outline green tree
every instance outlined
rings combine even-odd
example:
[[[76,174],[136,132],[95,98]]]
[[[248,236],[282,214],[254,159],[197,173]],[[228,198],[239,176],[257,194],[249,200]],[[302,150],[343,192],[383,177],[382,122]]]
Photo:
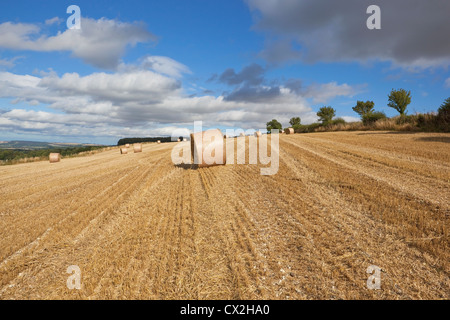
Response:
[[[317,115],[324,126],[330,123],[335,115],[335,109],[329,106],[327,107],[323,106],[325,107],[320,108],[319,112],[317,112]]]
[[[411,92],[403,89],[396,90],[392,89],[391,93],[388,96],[389,101],[388,106],[398,111],[401,116],[405,115],[406,107],[410,104],[411,100]]]
[[[357,105],[351,109],[360,115],[361,119],[362,119],[366,116],[374,111],[374,102],[372,101],[367,101],[365,102],[361,101],[357,101]]]
[[[448,124],[450,124],[450,98],[449,96],[440,107],[438,110],[438,119],[446,125],[447,129],[447,130],[444,131],[449,131]]]
[[[297,126],[301,124],[301,120],[300,117],[295,117],[291,118],[289,122],[291,126]]]
[[[279,123],[276,119],[272,119],[272,120],[266,123],[267,129],[267,131],[271,132],[273,129],[277,129],[281,131],[282,130],[282,126],[280,122]]]
[[[448,98],[447,98],[439,108],[438,110],[438,114],[441,115],[447,114],[450,113],[450,97]]]

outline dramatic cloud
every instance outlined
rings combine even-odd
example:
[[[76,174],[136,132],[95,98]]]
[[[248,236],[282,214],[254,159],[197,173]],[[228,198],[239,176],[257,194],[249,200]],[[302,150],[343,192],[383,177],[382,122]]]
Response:
[[[285,84],[284,86],[289,89],[293,92],[299,94],[302,92],[303,88],[303,84],[301,80],[299,79],[288,79]]]
[[[250,65],[243,68],[241,72],[236,73],[234,69],[230,68],[226,69],[218,78],[218,81],[225,83],[229,85],[238,85],[242,84],[253,85],[258,85],[262,83],[264,78],[264,72],[265,72],[264,68],[259,65],[255,63]]]
[[[266,49],[261,53],[268,61],[274,63],[301,59],[306,62],[329,61],[355,61],[365,62],[371,60],[390,61],[397,65],[407,68],[423,68],[450,65],[450,43],[448,39],[450,28],[448,17],[450,10],[450,2],[446,0],[425,1],[421,0],[344,0],[340,1],[330,0],[246,0],[250,8],[258,14],[259,18],[256,23],[255,29],[267,31],[268,40]],[[369,16],[366,12],[368,6],[376,4],[381,8],[381,30],[369,30],[365,25]],[[298,49],[293,46],[291,40],[298,45]]]
[[[267,101],[273,101],[281,95],[280,87],[273,87],[263,86],[255,87],[245,86],[235,89],[233,92],[226,96],[225,100],[230,101],[238,101],[259,103]]]
[[[336,97],[343,96],[351,97],[358,92],[358,87],[334,82],[304,86],[300,79],[289,79],[283,84],[266,83],[263,67],[255,64],[244,68],[239,72],[229,69],[221,74],[217,81],[230,85],[231,92],[218,96],[207,95],[199,96],[189,95],[182,86],[179,77],[190,70],[179,62],[166,57],[145,57],[139,65],[129,65],[121,64],[116,72],[97,72],[83,76],[77,73],[67,73],[60,76],[52,71],[35,75],[21,75],[8,72],[0,72],[0,98],[10,98],[10,110],[3,110],[0,114],[0,131],[30,134],[35,133],[41,136],[63,136],[120,138],[126,136],[170,135],[169,129],[191,127],[194,121],[203,120],[205,127],[227,126],[248,129],[263,129],[268,120],[275,118],[286,125],[292,116],[300,116],[304,124],[316,121],[317,117],[310,106],[309,100],[315,102],[325,102]],[[46,111],[33,110],[44,106]],[[30,108],[23,108],[24,103],[28,104]]]
[[[120,59],[123,55],[127,46],[133,46],[141,42],[146,42],[157,39],[149,32],[148,32],[142,24],[136,23],[131,24],[113,20],[103,19],[95,20],[88,18],[82,18],[80,30],[67,30],[54,36],[43,35],[39,25],[7,22],[0,24],[0,48],[19,50],[25,50],[45,52],[56,51],[66,51],[71,52],[73,56],[81,59],[85,62],[100,68],[113,69],[119,64]],[[55,23],[54,19],[49,19],[46,24]]]
[[[264,73],[264,68],[257,64],[253,64],[243,68],[241,72],[236,73],[233,69],[226,69],[218,78],[217,75],[214,79],[234,87],[233,91],[224,93],[224,101],[251,103],[281,103],[287,94],[292,94],[302,99],[306,99],[311,98],[314,103],[324,103],[340,96],[352,97],[361,91],[363,86],[354,87],[347,84],[339,84],[335,82],[320,84],[315,83],[305,87],[300,79],[289,79],[283,84],[279,85],[267,84]]]
[[[260,53],[260,57],[272,64],[278,64],[288,62],[300,61],[302,57],[302,53],[294,48],[293,41],[286,39],[276,40],[272,39],[265,42],[265,49]]]

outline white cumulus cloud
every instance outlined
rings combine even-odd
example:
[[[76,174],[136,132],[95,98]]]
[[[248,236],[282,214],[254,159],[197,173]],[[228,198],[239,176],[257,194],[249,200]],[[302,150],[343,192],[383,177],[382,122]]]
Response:
[[[168,57],[160,56],[148,56],[143,60],[142,67],[151,69],[159,73],[173,77],[179,78],[186,73],[190,74],[191,73],[190,69],[186,66]]]
[[[26,50],[43,52],[60,51],[69,51],[73,56],[81,59],[85,62],[101,68],[113,69],[117,67],[128,45],[129,46],[134,46],[138,43],[151,41],[157,39],[154,35],[145,29],[145,25],[138,23],[127,23],[114,20],[109,20],[104,18],[97,20],[89,18],[82,18],[81,23],[81,30],[76,30],[68,29],[63,32],[59,32],[55,35],[51,36],[43,34],[39,25],[32,24],[7,22],[0,24],[0,48],[18,50]],[[48,21],[48,23],[55,21]]]

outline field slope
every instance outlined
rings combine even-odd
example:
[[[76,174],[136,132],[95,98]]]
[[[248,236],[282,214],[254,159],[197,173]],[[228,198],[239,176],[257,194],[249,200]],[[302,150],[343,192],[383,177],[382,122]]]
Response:
[[[173,144],[145,144],[143,153],[120,155],[117,148],[87,157],[65,159],[56,165],[43,162],[0,167],[0,299],[450,299],[449,233],[450,203],[450,134],[367,132],[338,132],[281,136],[280,141],[280,168],[275,176],[260,176],[260,165],[227,165],[196,170],[172,164],[170,155]],[[69,290],[66,285],[69,265],[78,265],[81,271],[82,290]],[[366,283],[369,275],[366,271],[371,264],[381,268],[381,290],[369,290]]]

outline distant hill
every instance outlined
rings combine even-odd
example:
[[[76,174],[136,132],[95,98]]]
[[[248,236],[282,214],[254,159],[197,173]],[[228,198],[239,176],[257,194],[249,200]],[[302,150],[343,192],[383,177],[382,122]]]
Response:
[[[70,143],[52,143],[28,141],[7,141],[9,142],[0,141],[0,165],[5,165],[35,161],[37,161],[48,158],[50,153],[59,153],[64,157],[69,157],[84,153],[91,154],[108,146],[102,145]]]
[[[91,144],[69,143],[51,143],[47,142],[25,141],[0,141],[0,149],[6,149],[29,150],[52,149],[62,149],[79,147],[96,146],[102,146],[97,144]]]

